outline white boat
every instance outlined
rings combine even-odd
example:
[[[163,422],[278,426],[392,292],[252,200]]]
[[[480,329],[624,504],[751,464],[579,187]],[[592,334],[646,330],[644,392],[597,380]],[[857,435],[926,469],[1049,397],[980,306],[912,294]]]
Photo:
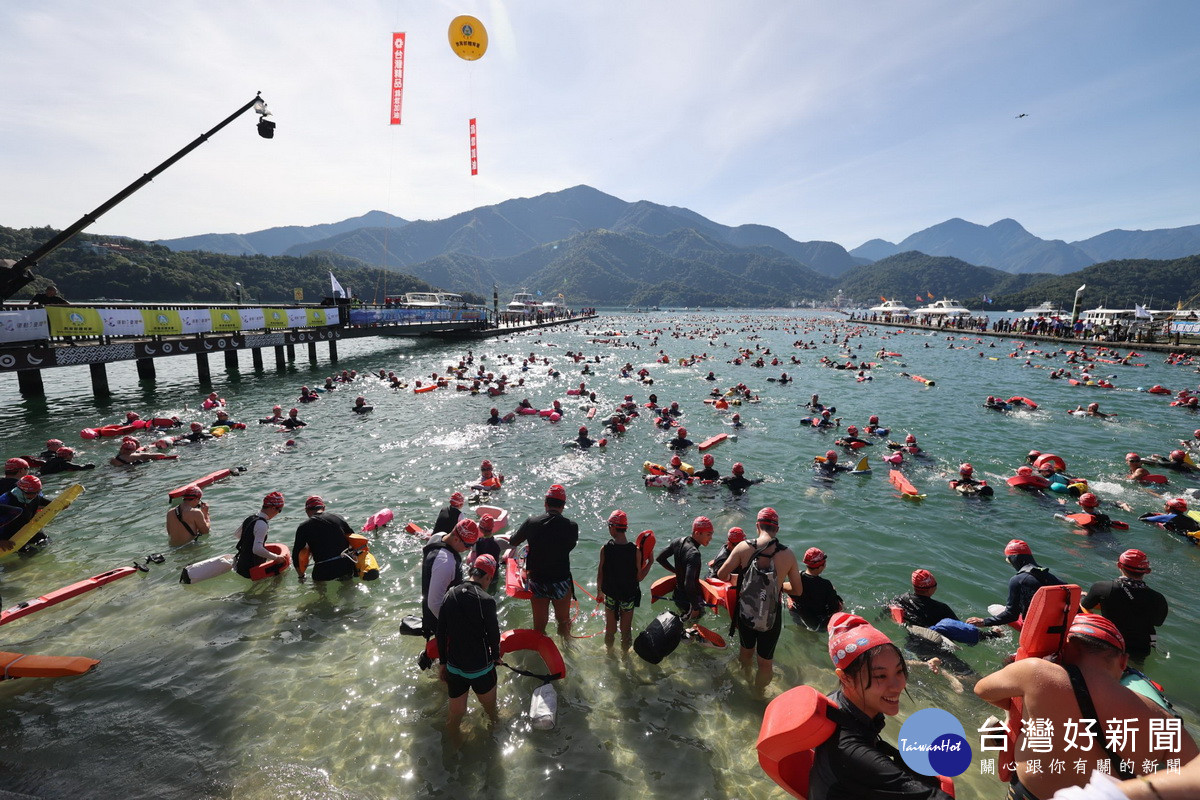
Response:
[[[911,309],[905,306],[898,300],[893,299],[884,301],[879,305],[868,309],[869,312],[887,314],[907,314],[911,313]]]
[[[1058,305],[1050,301],[1046,301],[1037,306],[1025,309],[1023,313],[1033,315],[1047,317],[1061,317],[1070,316],[1070,312],[1056,306]]]
[[[1139,316],[1136,309],[1114,309],[1102,307],[1086,310],[1081,313],[1081,318],[1085,323],[1090,322],[1094,324],[1111,324],[1117,322],[1150,322],[1154,316],[1161,316],[1165,313],[1161,311],[1144,310],[1145,316]]]
[[[971,311],[957,302],[957,301],[945,298],[934,302],[922,309],[923,313],[934,315],[951,316],[970,316]]]
[[[512,299],[506,307],[507,312],[522,313],[533,313],[540,309],[542,304],[530,293],[522,291],[515,293]]]

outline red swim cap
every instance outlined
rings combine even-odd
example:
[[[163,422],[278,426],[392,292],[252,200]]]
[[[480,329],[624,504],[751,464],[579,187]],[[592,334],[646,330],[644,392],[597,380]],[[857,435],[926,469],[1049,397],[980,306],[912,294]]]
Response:
[[[69,447],[64,446],[59,448],[55,451],[55,455],[61,458],[68,459],[75,455],[74,449]]]
[[[1137,463],[1141,461],[1140,456],[1135,452],[1131,452],[1126,454],[1125,459],[1128,462],[1133,463]]]
[[[931,572],[925,569],[916,569],[911,576],[912,587],[919,589],[926,589],[936,587],[937,583],[935,578]]]
[[[1032,467],[1027,465],[1017,468],[1017,475],[1025,477],[1026,476],[1030,476],[1034,473]]]
[[[289,411],[289,415],[294,416],[298,414],[298,408],[291,408]]]
[[[692,526],[692,533],[700,533],[705,532],[712,533],[714,530],[713,524],[710,519],[705,516],[699,516],[694,519]]]
[[[190,425],[190,429],[193,431],[198,431],[203,430],[203,425],[198,422],[192,422]]]
[[[1041,451],[1032,450],[1027,454],[1027,458],[1036,458],[1041,455]]]
[[[843,612],[839,612],[833,615],[828,624],[829,634],[828,652],[835,668],[845,669],[859,656],[870,649],[885,644],[892,644],[890,639],[860,616]]]
[[[452,507],[461,508],[465,502],[465,496],[460,492],[455,491],[449,498],[449,503]]]
[[[20,478],[16,484],[16,488],[24,492],[28,492],[32,493],[41,491],[42,487],[42,482],[37,476],[31,475],[27,475]]]
[[[917,440],[914,434],[908,434],[905,439],[906,444],[915,444]]]
[[[559,501],[565,503],[567,499],[566,489],[562,485],[554,484],[547,490],[546,499]]]
[[[703,454],[702,461],[703,465],[707,467],[712,466],[715,462],[715,458],[710,454]]]
[[[621,528],[626,528],[628,524],[627,514],[623,510],[617,509],[610,514],[607,521],[609,525]]]
[[[265,509],[270,507],[282,509],[285,503],[284,497],[281,492],[275,491],[266,495],[263,500],[262,505]]]
[[[181,496],[184,498],[199,498],[203,496],[202,490],[198,485],[192,484],[184,488]]]
[[[851,425],[846,428],[847,433],[852,436],[856,436],[858,432],[857,426]]]
[[[578,433],[582,435],[588,433],[588,428],[585,426],[580,426],[578,430]]]
[[[837,451],[833,450],[828,450],[825,455],[826,461],[836,461],[838,457]]]
[[[46,445],[46,450],[55,450],[60,447],[64,445],[63,441],[56,438],[52,438],[47,440]]]
[[[758,512],[757,517],[757,522],[771,524],[778,526],[779,522],[779,517],[777,511],[771,507],[765,507]]]
[[[140,415],[135,412],[130,411],[126,413],[126,418],[128,422],[136,421],[140,419]]]
[[[826,562],[827,558],[826,554],[820,549],[816,547],[810,547],[805,553],[803,557],[803,562],[808,566],[816,566]]]
[[[1004,547],[1004,556],[1023,555],[1032,555],[1031,547],[1025,541],[1017,539],[1013,539]]]
[[[1170,460],[1175,461],[1181,462],[1185,460],[1186,454],[1181,450],[1176,449],[1172,451],[1169,455]]]
[[[1068,639],[1078,637],[1093,639],[1104,643],[1122,652],[1125,652],[1125,642],[1123,636],[1112,622],[1101,615],[1083,613],[1076,616],[1070,627],[1068,634]]]
[[[735,462],[731,468],[732,474],[739,475],[744,473],[744,465],[740,462]]]
[[[479,527],[475,521],[468,518],[463,518],[457,523],[452,532],[452,535],[457,535],[466,545],[473,545],[478,539],[480,535],[480,531]]]
[[[960,466],[959,471],[960,475],[969,476],[973,474],[973,466],[969,463],[964,463]]]
[[[1091,492],[1086,492],[1079,497],[1078,501],[1079,505],[1085,508],[1095,508],[1099,506],[1100,502],[1097,496]]]
[[[682,438],[686,437],[687,433],[686,429],[682,427],[677,429],[677,437]]]
[[[876,415],[871,415],[869,418],[869,425],[877,425],[879,422],[879,417]]]
[[[482,554],[477,557],[472,565],[474,569],[481,571],[491,577],[494,577],[498,567],[496,559],[490,554]]]
[[[680,455],[673,455],[670,461],[670,465],[674,467],[679,467],[682,465],[682,461]]]
[[[1130,549],[1123,552],[1119,557],[1117,561],[1118,565],[1133,573],[1139,573],[1143,574],[1151,571],[1149,559],[1143,551],[1136,549]]]
[[[1166,510],[1172,512],[1181,514],[1187,512],[1189,507],[1187,501],[1182,498],[1174,498],[1167,501],[1165,505]]]
[[[744,530],[739,527],[731,527],[728,532],[726,545],[733,546],[746,540],[746,536]]]
[[[10,472],[22,469],[28,469],[31,467],[25,459],[13,457],[15,458],[9,458],[5,463],[5,471]]]
[[[272,407],[273,412],[274,411],[282,411],[282,406],[280,405],[276,405]]]
[[[321,497],[315,495],[307,498],[305,502],[305,509],[324,508],[327,506]]]
[[[495,520],[491,514],[485,513],[480,516],[478,524],[481,532],[491,533],[494,530]]]
[[[480,466],[481,470],[492,470],[493,466],[490,460],[486,459],[482,461]]]

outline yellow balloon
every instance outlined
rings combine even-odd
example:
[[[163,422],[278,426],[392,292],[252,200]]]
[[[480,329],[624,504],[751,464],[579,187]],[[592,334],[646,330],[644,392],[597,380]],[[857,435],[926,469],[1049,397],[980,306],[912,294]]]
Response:
[[[487,50],[488,38],[486,30],[481,22],[477,18],[466,15],[461,15],[453,19],[449,28],[448,37],[451,48],[462,59],[472,61],[480,59]]]

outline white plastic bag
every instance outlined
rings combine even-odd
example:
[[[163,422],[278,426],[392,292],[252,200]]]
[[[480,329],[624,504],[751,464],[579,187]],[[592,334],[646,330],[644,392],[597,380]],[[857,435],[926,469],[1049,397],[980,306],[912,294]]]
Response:
[[[556,691],[551,683],[545,683],[534,690],[531,700],[529,713],[533,727],[540,730],[548,730],[555,728],[557,709],[557,696]]]

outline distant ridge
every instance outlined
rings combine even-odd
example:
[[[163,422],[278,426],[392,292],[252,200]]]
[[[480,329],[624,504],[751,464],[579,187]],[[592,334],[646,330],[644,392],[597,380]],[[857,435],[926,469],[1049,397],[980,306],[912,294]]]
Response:
[[[306,226],[286,226],[267,229],[245,234],[205,234],[182,238],[157,240],[153,243],[164,245],[175,251],[197,250],[230,255],[281,255],[294,246],[365,227],[397,229],[407,225],[408,221],[382,211],[371,211],[366,214],[334,223]]]

